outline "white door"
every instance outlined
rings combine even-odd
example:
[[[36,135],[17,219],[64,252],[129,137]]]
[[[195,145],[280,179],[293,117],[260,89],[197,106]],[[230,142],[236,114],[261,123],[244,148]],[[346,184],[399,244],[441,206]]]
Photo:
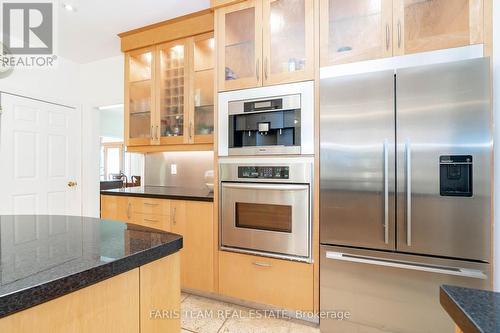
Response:
[[[8,94],[2,92],[1,97],[2,112],[0,119],[0,214],[42,214],[65,215],[81,215],[81,122],[80,111],[77,109]]]

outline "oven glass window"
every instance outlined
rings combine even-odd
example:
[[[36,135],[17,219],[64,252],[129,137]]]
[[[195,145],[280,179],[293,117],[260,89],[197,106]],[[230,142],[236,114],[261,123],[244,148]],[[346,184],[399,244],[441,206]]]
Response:
[[[265,204],[247,203],[236,202],[235,217],[236,227],[272,231],[292,233],[292,207],[284,205]]]

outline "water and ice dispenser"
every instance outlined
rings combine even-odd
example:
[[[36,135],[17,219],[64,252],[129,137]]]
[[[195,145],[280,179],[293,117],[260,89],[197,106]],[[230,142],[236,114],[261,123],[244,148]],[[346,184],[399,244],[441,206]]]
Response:
[[[471,155],[448,155],[444,156],[440,156],[440,196],[467,197],[472,197],[473,193],[473,183],[472,176],[473,160]]]

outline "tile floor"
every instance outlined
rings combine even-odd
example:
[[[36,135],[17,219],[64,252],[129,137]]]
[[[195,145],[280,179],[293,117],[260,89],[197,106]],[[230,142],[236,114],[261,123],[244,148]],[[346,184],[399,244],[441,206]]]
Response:
[[[296,320],[288,319],[266,318],[256,318],[252,309],[239,306],[189,294],[183,293],[181,298],[182,322],[182,333],[320,333],[318,328]]]

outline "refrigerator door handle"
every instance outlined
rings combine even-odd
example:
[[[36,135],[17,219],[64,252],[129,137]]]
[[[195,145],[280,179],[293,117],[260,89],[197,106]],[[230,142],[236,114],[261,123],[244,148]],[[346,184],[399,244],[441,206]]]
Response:
[[[384,240],[385,244],[389,244],[389,162],[388,141],[386,138],[384,141],[384,199]]]
[[[479,270],[455,267],[437,266],[405,261],[390,260],[382,258],[354,255],[337,252],[327,251],[326,254],[326,258],[329,259],[348,262],[357,263],[404,269],[425,272],[449,275],[471,278],[483,279],[487,279],[487,276],[483,272]]]
[[[411,163],[411,145],[409,140],[407,140],[405,145],[406,155],[406,211],[407,233],[407,245],[411,247],[412,239],[412,201],[411,203],[412,197],[411,180],[412,176]]]

